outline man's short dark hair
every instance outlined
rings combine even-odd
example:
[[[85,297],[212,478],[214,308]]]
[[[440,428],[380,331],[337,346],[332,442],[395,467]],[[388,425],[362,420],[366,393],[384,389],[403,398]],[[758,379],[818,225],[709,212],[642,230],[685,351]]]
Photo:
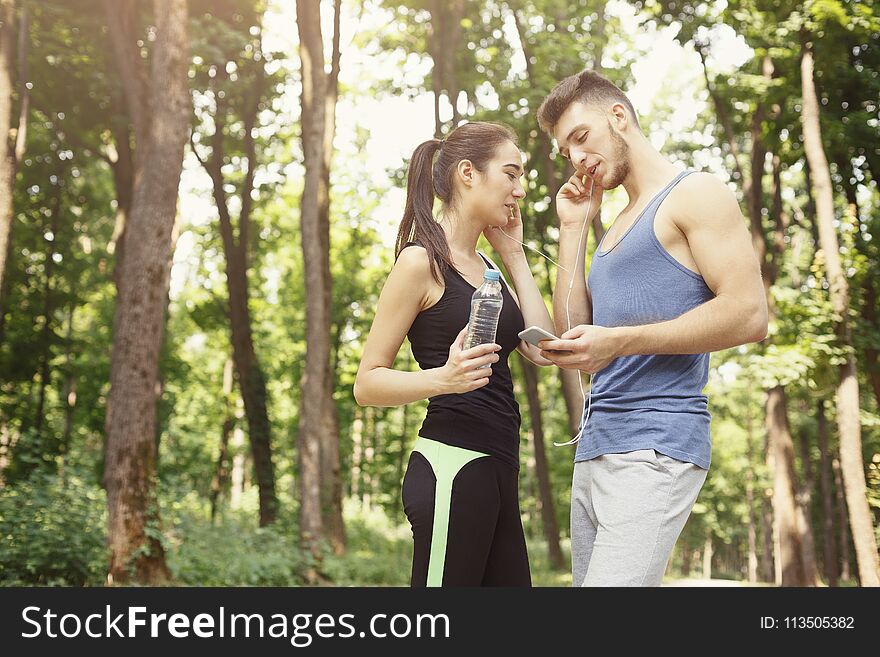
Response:
[[[540,128],[547,133],[551,135],[560,118],[570,105],[575,102],[582,102],[588,104],[601,104],[620,102],[629,110],[637,127],[638,117],[631,102],[619,87],[601,75],[591,70],[585,70],[568,77],[557,84],[539,107],[537,115]]]

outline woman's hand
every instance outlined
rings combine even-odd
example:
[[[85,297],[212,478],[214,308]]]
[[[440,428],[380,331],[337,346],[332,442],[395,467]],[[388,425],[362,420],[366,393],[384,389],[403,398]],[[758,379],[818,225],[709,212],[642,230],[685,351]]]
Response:
[[[494,250],[502,259],[508,256],[521,253],[523,248],[521,244],[523,241],[523,225],[519,206],[518,203],[513,206],[506,225],[502,227],[488,227],[482,232]]]
[[[462,350],[467,331],[467,326],[459,333],[449,350],[449,356],[446,364],[437,370],[438,383],[441,390],[440,394],[457,394],[469,392],[487,385],[492,372],[491,367],[482,368],[483,365],[490,365],[500,360],[497,352],[502,348],[494,343],[488,343],[476,346],[467,350]]]

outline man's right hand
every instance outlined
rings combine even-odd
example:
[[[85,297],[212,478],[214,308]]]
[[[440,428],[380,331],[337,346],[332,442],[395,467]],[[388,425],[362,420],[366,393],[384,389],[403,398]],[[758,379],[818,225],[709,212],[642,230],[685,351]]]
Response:
[[[600,185],[588,177],[575,174],[558,190],[556,198],[557,213],[560,221],[560,228],[576,228],[581,229],[584,221],[591,221],[599,211],[603,190]],[[592,185],[592,198],[590,191]],[[589,216],[586,215],[589,209]]]

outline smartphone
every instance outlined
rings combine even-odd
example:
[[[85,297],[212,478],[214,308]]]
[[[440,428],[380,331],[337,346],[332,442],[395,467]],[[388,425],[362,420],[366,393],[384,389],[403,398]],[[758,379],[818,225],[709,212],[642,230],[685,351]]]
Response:
[[[528,343],[540,348],[539,341],[543,340],[552,339],[556,340],[561,339],[556,336],[537,326],[532,326],[518,333],[519,338]]]

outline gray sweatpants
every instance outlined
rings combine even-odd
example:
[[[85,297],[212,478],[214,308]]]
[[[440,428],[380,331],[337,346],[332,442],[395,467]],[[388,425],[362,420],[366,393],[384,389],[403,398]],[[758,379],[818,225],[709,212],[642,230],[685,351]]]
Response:
[[[659,586],[674,545],[689,515],[708,472],[693,464],[679,461],[649,448],[625,453],[603,455],[587,461],[575,463],[573,475],[571,512],[572,586]]]

